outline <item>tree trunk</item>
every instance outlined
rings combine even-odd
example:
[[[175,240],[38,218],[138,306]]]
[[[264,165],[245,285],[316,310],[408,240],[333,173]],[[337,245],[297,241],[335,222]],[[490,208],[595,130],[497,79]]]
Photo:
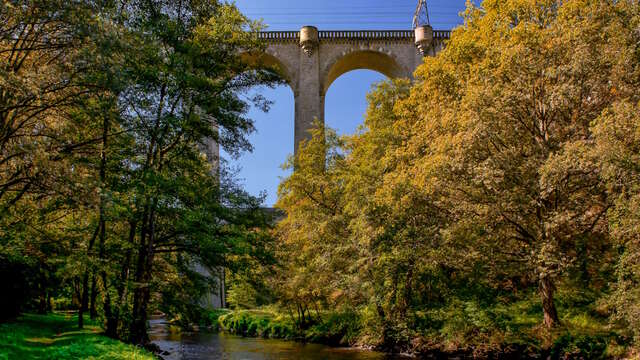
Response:
[[[406,318],[406,315],[410,307],[413,294],[412,291],[413,291],[414,269],[412,264],[416,262],[414,258],[410,263],[405,279],[404,288],[402,294],[402,298],[399,302],[400,307],[399,308],[399,317]]]
[[[41,314],[46,314],[48,309],[47,302],[48,297],[47,286],[46,276],[43,269],[40,271],[39,292],[39,298],[38,313]]]
[[[225,268],[223,267],[221,272],[219,288],[220,296],[220,304],[221,308],[226,308],[226,286],[225,281],[226,283],[225,276]]]
[[[108,144],[109,122],[109,116],[104,116],[103,120],[102,143],[101,160],[99,173],[101,186],[99,216],[100,229],[99,242],[99,259],[106,262],[105,255],[106,229],[106,218],[105,214],[106,200],[106,190],[107,186],[106,177],[107,153]],[[111,302],[111,299],[108,288],[108,280],[106,271],[103,264],[100,270],[104,294],[103,309],[105,317],[108,320],[113,318]],[[92,316],[95,309],[95,299],[96,295],[95,292],[92,296]],[[117,323],[115,333],[106,335],[111,335],[111,337],[117,336]],[[109,330],[113,330],[112,326]]]
[[[144,344],[146,341],[146,315],[142,315],[147,311],[143,299],[145,295],[144,293],[148,285],[144,280],[146,277],[146,272],[145,267],[148,255],[147,253],[146,242],[147,233],[146,229],[147,221],[147,215],[145,210],[142,223],[135,276],[134,278],[136,283],[133,296],[132,322],[130,328],[130,342],[137,344]]]
[[[111,298],[109,293],[107,273],[103,266],[101,270],[100,269],[100,274],[102,281],[104,296],[103,307],[103,311],[106,319],[112,318]],[[101,206],[100,220],[101,226],[100,238],[99,247],[99,259],[104,260],[105,254],[105,244],[106,224],[104,212],[104,206]],[[93,306],[95,306],[95,299],[93,299],[94,302]]]
[[[106,319],[110,319],[113,317],[112,313],[111,300],[109,292],[107,286],[107,276],[106,271],[103,270],[101,273],[102,280],[104,293],[103,309],[104,313]],[[116,331],[115,336],[117,336],[117,328],[116,326]],[[115,334],[106,334],[109,336]]]
[[[544,325],[548,328],[553,328],[559,324],[559,320],[556,308],[554,302],[554,298],[555,286],[552,280],[548,277],[544,277],[540,283],[540,292],[542,300],[542,304],[544,317]]]
[[[150,299],[150,293],[151,269],[150,264],[152,260],[153,253],[146,252],[144,255],[144,263],[141,275],[136,281],[140,283],[134,292],[133,319],[131,327],[131,342],[135,344],[139,344],[143,345],[148,343],[147,324],[148,316],[147,312]]]
[[[90,317],[92,320],[97,318],[97,309],[96,302],[98,289],[97,291],[97,280],[95,274],[95,272],[93,272],[91,278],[91,292],[90,296],[89,309]]]
[[[89,272],[91,271],[88,267],[83,275],[82,284],[82,292],[81,296],[79,309],[78,314],[78,327],[82,330],[84,323],[83,319],[84,313],[88,309],[89,286]],[[87,256],[90,257],[93,246],[100,230],[100,224],[99,224],[93,234],[89,242],[87,249]]]
[[[84,323],[83,318],[85,310],[87,306],[88,300],[88,276],[87,272],[83,275],[82,286],[82,292],[80,304],[78,314],[78,327],[79,329],[83,329]]]
[[[315,299],[313,302],[315,309],[317,320],[319,323],[322,320],[321,317],[319,310],[319,308]]]
[[[47,312],[52,312],[53,310],[53,306],[51,293],[48,290],[47,295]]]
[[[148,343],[147,324],[147,314],[151,291],[150,287],[153,261],[154,255],[155,213],[156,201],[154,198],[151,205],[147,207],[148,212],[144,211],[149,215],[145,217],[147,221],[143,221],[141,233],[141,245],[139,249],[139,254],[136,275],[137,288],[134,292],[133,319],[130,330],[131,338],[131,342],[135,344],[144,344]]]
[[[71,301],[73,306],[79,309],[80,307],[82,295],[82,289],[81,284],[82,286],[82,279],[77,277],[73,277],[75,278],[72,280],[73,290],[72,297]]]
[[[391,343],[393,338],[392,333],[392,329],[388,320],[383,306],[378,300],[376,303],[376,309],[381,322],[382,327],[381,332],[381,345],[382,349],[388,350],[393,348],[393,344]]]
[[[121,269],[120,276],[116,284],[117,299],[115,304],[112,309],[111,314],[107,319],[105,332],[107,336],[114,338],[119,338],[118,331],[120,310],[126,296],[126,291],[127,280],[129,276],[129,271],[132,255],[132,249],[128,247]],[[133,244],[135,240],[135,236],[137,228],[137,223],[133,221],[130,223],[129,244]]]

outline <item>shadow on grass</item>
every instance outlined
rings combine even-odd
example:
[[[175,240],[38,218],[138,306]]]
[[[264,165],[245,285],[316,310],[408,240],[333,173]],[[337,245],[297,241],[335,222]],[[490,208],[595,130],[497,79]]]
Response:
[[[153,359],[153,356],[144,350],[106,337],[102,333],[101,328],[94,322],[89,321],[83,330],[77,329],[77,316],[61,314],[37,315],[28,314],[21,317],[17,321],[0,325],[0,359],[84,359],[88,358],[101,359]]]

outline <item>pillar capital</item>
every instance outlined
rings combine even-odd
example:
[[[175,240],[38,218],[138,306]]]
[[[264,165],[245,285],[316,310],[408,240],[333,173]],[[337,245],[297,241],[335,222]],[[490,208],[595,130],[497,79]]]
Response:
[[[415,40],[415,44],[418,49],[423,56],[427,54],[432,45],[433,41],[433,28],[429,25],[425,25],[414,28]]]
[[[300,45],[303,50],[308,56],[312,56],[314,51],[319,45],[319,33],[317,28],[313,26],[303,26],[300,31]]]

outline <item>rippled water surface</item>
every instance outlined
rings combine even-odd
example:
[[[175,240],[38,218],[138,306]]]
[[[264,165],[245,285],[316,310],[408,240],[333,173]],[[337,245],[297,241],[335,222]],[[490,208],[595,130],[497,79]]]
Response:
[[[294,360],[385,360],[407,359],[402,357],[385,355],[380,353],[343,348],[335,348],[314,344],[304,344],[286,341],[246,338],[220,333],[204,333],[176,335],[168,333],[165,321],[160,319],[151,321],[151,330],[150,335],[153,342],[166,352],[162,357],[167,360],[208,360],[213,359],[246,360],[273,360],[277,359]]]

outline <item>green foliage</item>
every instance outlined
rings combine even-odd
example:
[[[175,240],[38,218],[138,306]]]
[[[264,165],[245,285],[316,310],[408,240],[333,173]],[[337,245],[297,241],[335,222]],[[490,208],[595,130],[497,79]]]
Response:
[[[434,317],[435,320],[443,324],[440,333],[447,341],[459,344],[473,343],[475,339],[470,339],[470,337],[484,335],[496,328],[494,321],[494,317],[488,312],[488,309],[480,307],[476,302],[470,301],[465,302],[459,301],[451,301],[447,307],[440,310]]]
[[[77,319],[71,316],[55,314],[44,316],[27,314],[20,317],[17,321],[0,324],[0,359],[94,359],[151,360],[155,357],[143,349],[108,338],[101,334],[101,328],[94,323],[88,326],[84,330],[78,331],[76,325]]]
[[[636,338],[640,339],[640,219],[640,159],[638,155],[640,147],[640,104],[626,100],[617,102],[612,108],[602,114],[594,123],[594,129],[596,145],[593,151],[600,160],[602,171],[615,205],[609,212],[609,223],[613,237],[621,254],[616,269],[617,280],[613,286],[615,290],[609,301],[615,309],[615,317],[627,323]]]
[[[570,334],[565,334],[557,339],[552,346],[551,349],[550,355],[552,359],[605,359],[605,351],[607,347],[607,338],[586,335],[574,336]]]
[[[240,59],[243,52],[260,51],[263,46],[254,34],[262,27],[241,14],[233,4],[210,0],[173,2],[15,1],[4,1],[0,9],[0,239],[1,275],[16,281],[8,285],[16,291],[1,308],[0,319],[12,317],[22,310],[50,311],[53,298],[68,298],[66,306],[79,310],[78,325],[82,329],[85,312],[104,319],[108,336],[142,344],[147,342],[147,315],[159,308],[187,324],[201,321],[200,297],[214,289],[218,272],[271,261],[266,215],[259,208],[261,201],[240,189],[213,151],[216,145],[234,156],[252,148],[246,138],[253,130],[253,121],[245,116],[249,107],[242,94],[253,86],[277,83],[280,79],[270,69],[256,69]],[[265,108],[268,104],[256,97],[253,102]]]
[[[220,317],[219,320],[222,329],[237,335],[258,337],[286,339],[294,339],[298,337],[298,333],[294,330],[295,328],[292,323],[288,320],[284,316],[265,311],[257,310],[242,310],[238,311],[234,311]]]
[[[290,315],[271,309],[263,309],[261,310],[236,310],[220,316],[219,321],[223,330],[237,335],[281,339],[293,339],[338,346],[347,346],[355,344],[360,337],[361,327],[361,320],[355,312],[331,312],[321,314],[315,324],[306,329],[299,329]]]
[[[256,308],[258,305],[258,299],[259,295],[258,291],[249,284],[245,282],[237,282],[232,288],[228,290],[228,296],[227,300],[232,308],[243,309],[247,309]]]
[[[319,343],[328,344],[336,346],[346,346],[355,344],[360,338],[362,330],[362,321],[359,315],[351,310],[344,312],[331,312],[323,315],[320,321],[316,324],[310,327],[305,333],[305,339],[312,342]]]
[[[274,296],[271,289],[268,285],[269,278],[272,274],[273,261],[270,260],[265,262],[255,262],[239,268],[227,278],[227,299],[228,307],[232,309],[248,309],[257,308],[274,303]]]
[[[199,327],[208,331],[216,331],[220,330],[221,326],[219,319],[224,315],[228,314],[230,310],[222,309],[200,309],[200,314],[189,319],[189,321],[181,325],[182,328],[189,328],[193,324],[199,325]],[[177,320],[180,322],[184,322],[181,317],[180,319],[173,319],[172,323]]]

